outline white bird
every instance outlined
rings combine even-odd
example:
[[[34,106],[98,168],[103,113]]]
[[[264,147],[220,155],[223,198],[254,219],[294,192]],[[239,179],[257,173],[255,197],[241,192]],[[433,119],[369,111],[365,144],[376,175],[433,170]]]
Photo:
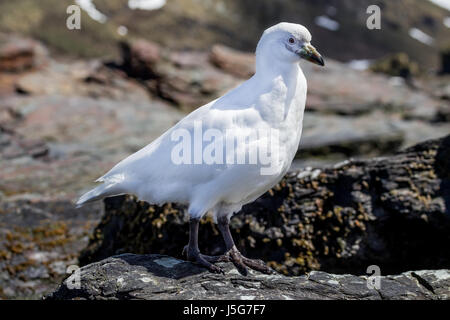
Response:
[[[122,194],[134,194],[140,199],[153,204],[176,202],[187,205],[190,218],[190,230],[189,243],[182,249],[188,260],[196,262],[214,272],[222,272],[221,268],[213,263],[220,261],[232,261],[241,273],[247,274],[247,267],[267,273],[272,271],[262,261],[245,258],[236,247],[229,231],[229,219],[245,205],[255,200],[280,181],[289,168],[299,146],[307,91],[307,82],[299,64],[302,58],[323,66],[324,62],[321,56],[311,44],[311,34],[303,25],[282,22],[265,30],[256,48],[256,71],[254,76],[219,98],[195,110],[158,138],[148,145],[120,162],[98,180],[103,183],[82,196],[77,202],[77,206],[106,197]],[[226,253],[221,256],[209,256],[201,254],[198,247],[198,232],[199,220],[209,211],[213,216],[226,243]]]

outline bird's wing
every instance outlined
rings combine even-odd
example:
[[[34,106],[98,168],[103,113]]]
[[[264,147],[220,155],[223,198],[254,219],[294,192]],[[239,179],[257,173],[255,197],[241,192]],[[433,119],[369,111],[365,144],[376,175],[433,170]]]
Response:
[[[221,165],[213,165],[195,164],[194,153],[196,152],[194,143],[191,143],[191,164],[177,164],[174,160],[174,149],[180,146],[180,140],[174,138],[178,138],[178,133],[183,132],[187,133],[192,139],[196,139],[195,130],[200,127],[203,133],[210,129],[222,130],[236,128],[237,119],[246,118],[242,114],[255,112],[252,108],[236,109],[225,109],[212,107],[218,101],[214,101],[194,111],[158,138],[148,145],[120,162],[98,180],[107,184],[115,184],[118,190],[123,190],[129,193],[134,193],[142,199],[151,202],[157,203],[169,201],[189,202],[191,192],[195,186],[214,179],[225,167]],[[171,196],[175,199],[166,199]]]

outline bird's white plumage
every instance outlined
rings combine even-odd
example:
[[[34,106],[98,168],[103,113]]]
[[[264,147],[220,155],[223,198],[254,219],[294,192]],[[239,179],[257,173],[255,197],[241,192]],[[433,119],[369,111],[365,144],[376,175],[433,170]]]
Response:
[[[199,108],[187,116],[153,142],[120,162],[97,181],[103,183],[82,196],[77,204],[81,204],[108,196],[126,193],[134,194],[140,199],[156,204],[172,201],[189,205],[188,213],[193,217],[200,217],[209,211],[213,213],[214,217],[225,215],[230,216],[241,209],[243,205],[256,199],[279,181],[289,168],[297,150],[301,135],[307,88],[306,80],[300,67],[298,55],[286,49],[286,37],[295,36],[300,43],[309,43],[311,39],[309,32],[302,25],[281,23],[266,30],[261,38],[256,51],[256,72],[254,76],[223,96]],[[221,132],[231,130],[238,135],[259,130],[277,129],[280,137],[276,142],[280,152],[273,174],[261,175],[261,163],[251,164],[175,164],[172,157],[172,151],[178,142],[172,140],[174,131],[182,129],[194,136],[194,127],[199,125],[204,133],[209,129],[216,129]],[[257,136],[246,143],[257,147],[268,142]],[[245,148],[237,144],[236,153],[245,152]],[[224,146],[223,151],[226,157],[226,150]]]

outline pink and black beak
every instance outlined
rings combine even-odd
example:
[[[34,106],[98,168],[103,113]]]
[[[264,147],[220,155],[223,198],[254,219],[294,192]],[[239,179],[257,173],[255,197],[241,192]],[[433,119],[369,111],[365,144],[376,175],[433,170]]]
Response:
[[[323,66],[325,65],[324,61],[322,57],[316,49],[310,44],[304,44],[302,48],[298,53],[300,57],[306,60],[318,65]]]

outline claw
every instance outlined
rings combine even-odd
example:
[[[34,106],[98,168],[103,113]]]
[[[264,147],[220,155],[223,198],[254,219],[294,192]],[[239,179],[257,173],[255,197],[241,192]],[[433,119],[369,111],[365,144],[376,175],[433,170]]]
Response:
[[[220,273],[224,274],[225,273],[223,269],[218,266],[216,266],[210,262],[217,262],[220,257],[218,257],[203,255],[199,252],[194,250],[190,250],[189,246],[187,245],[183,248],[182,253],[182,255],[186,257],[187,261],[190,261],[195,263],[208,269],[210,272],[215,273]]]
[[[231,261],[235,266],[239,272],[240,273],[245,276],[249,275],[248,274],[248,271],[246,267],[242,258],[243,258],[239,251],[234,247],[230,250],[229,256],[230,254]]]
[[[182,250],[182,256],[186,258],[188,257],[188,245],[185,245]]]
[[[234,245],[230,250],[226,252],[223,256],[225,259],[221,261],[228,261],[233,263],[237,269],[242,275],[247,276],[248,272],[247,267],[249,267],[254,270],[267,274],[271,274],[275,272],[265,264],[262,260],[258,259],[250,259],[244,256],[239,252]]]
[[[273,274],[274,272],[271,268],[266,265],[262,260],[258,259],[251,259],[244,257],[242,257],[245,264],[254,270],[261,272],[265,274]]]
[[[221,268],[215,265],[211,264],[209,268],[209,271],[213,273],[221,274],[225,274],[224,270]]]
[[[219,262],[232,262],[240,274],[244,276],[248,275],[248,267],[254,270],[267,274],[272,274],[275,272],[265,264],[262,260],[258,259],[250,259],[242,255],[235,246],[234,246],[224,254],[220,256],[210,256],[201,254],[198,250],[191,250],[187,244],[182,251],[182,255],[186,257],[186,260],[193,262],[207,268],[210,272],[214,273],[218,273],[225,274],[224,270],[220,267],[213,264]]]

